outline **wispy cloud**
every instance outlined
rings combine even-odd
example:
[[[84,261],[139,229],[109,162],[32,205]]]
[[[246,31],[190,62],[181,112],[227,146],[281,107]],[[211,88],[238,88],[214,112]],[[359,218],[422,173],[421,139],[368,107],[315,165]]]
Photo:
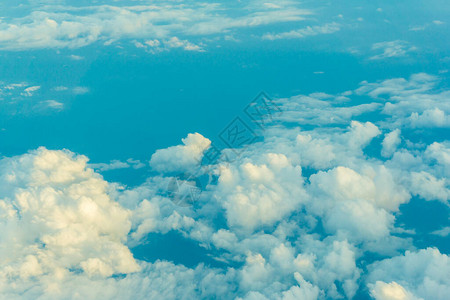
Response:
[[[30,97],[32,96],[34,92],[38,91],[41,87],[39,86],[32,86],[30,87],[29,87],[25,89],[24,90],[21,94],[21,95],[26,97]]]
[[[383,42],[372,44],[372,51],[378,52],[380,51],[382,52],[369,58],[373,60],[389,58],[394,57],[400,57],[404,56],[408,53],[417,50],[416,46],[413,46],[408,42],[400,40],[393,41]]]
[[[287,32],[280,33],[274,34],[270,33],[263,35],[263,39],[271,40],[284,39],[298,39],[321,34],[330,34],[339,31],[341,27],[341,25],[337,23],[333,22],[334,23],[330,23],[323,25],[313,26],[309,26],[304,28]]]
[[[145,167],[146,165],[140,161],[130,158],[125,161],[115,160],[113,160],[108,163],[97,163],[89,164],[89,167],[99,171],[106,171],[129,168],[138,169]]]
[[[56,110],[62,110],[64,106],[63,103],[60,102],[55,100],[46,100],[44,101],[39,102],[39,103],[42,108],[48,108]]]
[[[152,53],[156,53],[171,50],[169,49],[179,48],[188,51],[205,52],[202,44],[198,45],[186,40],[179,39],[178,37],[173,37],[167,40],[160,40],[156,39],[148,40],[144,42],[139,42],[137,41],[133,44],[138,48],[142,48]]]
[[[0,82],[0,111],[5,114],[12,115],[19,114],[24,115],[28,115],[52,112],[57,112],[65,109],[64,103],[69,99],[77,95],[81,95],[89,93],[89,88],[81,86],[70,87],[62,86],[58,86],[51,88],[43,86],[30,84],[25,82],[17,83],[8,83]]]

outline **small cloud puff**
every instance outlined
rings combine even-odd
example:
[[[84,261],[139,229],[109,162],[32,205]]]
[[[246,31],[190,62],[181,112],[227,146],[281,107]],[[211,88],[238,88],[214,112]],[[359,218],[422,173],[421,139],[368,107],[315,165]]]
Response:
[[[205,151],[210,147],[211,141],[198,133],[190,134],[182,140],[184,145],[173,146],[166,149],[157,150],[152,156],[150,162],[150,166],[155,170],[159,172],[183,172],[188,171],[199,165]]]

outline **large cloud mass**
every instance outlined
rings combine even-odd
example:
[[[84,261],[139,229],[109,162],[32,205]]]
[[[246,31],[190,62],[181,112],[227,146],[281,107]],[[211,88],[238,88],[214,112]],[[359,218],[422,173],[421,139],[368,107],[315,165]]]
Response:
[[[86,167],[87,157],[77,156],[67,151],[51,151],[41,148],[21,156],[3,159],[0,163],[1,218],[0,257],[1,255],[0,271],[3,289],[21,292],[28,287],[40,280],[47,281],[49,277],[62,279],[72,272],[81,272],[92,278],[131,273],[139,270],[139,266],[124,243],[131,225],[129,218],[131,213],[112,200],[108,194],[109,184],[91,170]],[[55,291],[62,287],[56,285],[46,287]],[[22,286],[13,283],[17,280],[23,282]]]
[[[55,299],[162,299],[229,298],[254,299],[332,299],[371,296],[376,299],[445,299],[449,292],[450,267],[448,256],[437,248],[426,248],[428,233],[438,239],[445,237],[443,224],[429,232],[421,232],[401,214],[408,205],[434,205],[448,213],[449,189],[449,141],[439,135],[449,114],[448,91],[433,89],[440,79],[426,74],[416,74],[407,79],[398,78],[373,83],[362,82],[356,90],[333,95],[317,93],[276,100],[282,111],[261,133],[263,140],[241,149],[233,159],[221,159],[206,168],[200,166],[204,154],[212,142],[198,133],[188,135],[180,145],[159,150],[151,156],[150,165],[158,174],[149,176],[144,184],[131,188],[107,182],[87,165],[87,158],[67,151],[53,151],[41,148],[19,156],[3,158],[0,162],[0,277],[0,298]],[[164,260],[148,259],[135,250],[152,244],[154,236],[164,236],[177,233],[177,243],[187,240],[206,252],[204,262],[190,267]],[[174,180],[176,172],[191,172],[194,180],[206,178],[199,198],[190,206],[179,206],[167,191],[168,184]],[[368,101],[364,104],[350,105],[352,97],[363,97]],[[424,138],[421,131],[425,126],[429,134]],[[189,253],[189,249],[180,247],[177,251]]]

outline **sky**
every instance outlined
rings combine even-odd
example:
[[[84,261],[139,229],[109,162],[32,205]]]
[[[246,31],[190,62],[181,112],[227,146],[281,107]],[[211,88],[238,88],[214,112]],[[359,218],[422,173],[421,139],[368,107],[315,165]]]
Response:
[[[365,299],[388,300],[447,299],[450,289],[450,172],[450,9],[445,0],[417,1],[258,1],[94,0],[5,0],[0,2],[0,241],[0,299]]]

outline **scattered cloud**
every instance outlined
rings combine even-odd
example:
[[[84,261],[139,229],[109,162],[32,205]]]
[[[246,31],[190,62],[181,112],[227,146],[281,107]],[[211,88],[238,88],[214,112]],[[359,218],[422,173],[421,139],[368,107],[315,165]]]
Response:
[[[210,146],[211,142],[210,140],[197,133],[193,134],[189,134],[186,138],[182,139],[183,145],[175,146],[165,149],[157,150],[152,156],[150,162],[150,166],[155,170],[159,172],[180,172],[187,171],[199,165],[204,151]]]
[[[448,256],[439,252],[436,248],[428,248],[413,252],[407,251],[404,255],[381,261],[375,263],[369,267],[370,273],[368,280],[372,295],[377,299],[446,299],[450,288],[448,273],[450,269],[450,261]]]
[[[425,234],[405,220],[404,209],[414,205],[434,205],[447,212],[450,206],[450,141],[442,132],[450,127],[450,92],[439,76],[420,73],[409,76],[362,82],[353,89],[328,93],[318,92],[273,100],[282,113],[269,119],[257,142],[242,148],[222,150],[217,161],[206,166],[201,161],[214,138],[191,132],[179,144],[148,154],[149,161],[130,159],[89,164],[87,157],[64,150],[49,150],[42,147],[17,156],[0,157],[0,296],[9,299],[350,299],[371,297],[375,299],[447,299],[450,292],[450,261],[446,251],[427,246],[430,240],[446,241],[450,233],[449,224],[438,224]],[[343,21],[351,19],[355,27],[366,26],[369,19],[358,6],[358,14],[332,14],[340,23],[314,23],[309,26],[300,24],[314,11],[301,8],[302,2],[287,0],[222,3],[163,1],[105,4],[103,0],[90,6],[70,6],[59,0],[32,1],[20,7],[21,17],[0,18],[0,50],[76,49],[90,45],[132,45],[151,54],[170,50],[206,52],[210,41],[244,41],[248,37],[272,41],[303,38],[335,33],[348,26]],[[0,83],[0,108],[3,113],[57,112],[66,108],[67,96],[88,94],[93,87],[65,84],[54,88],[24,82]],[[140,247],[157,244],[156,236],[177,236],[174,249],[189,259],[202,261],[202,251],[206,253],[204,262],[191,265],[158,257],[154,259],[139,252]],[[177,205],[170,187],[179,174],[193,175],[188,180],[201,182],[199,198],[190,206]],[[403,39],[371,44],[371,61],[408,56],[418,48]],[[148,168],[142,184],[132,187],[105,180],[107,171]],[[412,32],[446,25],[441,20],[430,20],[427,24],[409,27]],[[202,250],[194,254],[179,241],[187,241]],[[390,10],[371,6],[371,11],[381,17]],[[81,62],[85,57],[68,53],[65,58]],[[364,46],[344,45],[355,53]],[[224,159],[233,150],[239,154]],[[319,70],[309,75],[325,73]]]
[[[371,289],[370,293],[373,298],[377,300],[385,300],[389,299],[396,300],[404,299],[413,300],[420,300],[417,298],[403,287],[396,282],[387,283],[380,281],[378,281],[374,284],[369,285]]]
[[[89,88],[80,86],[76,87],[75,86],[72,90],[72,92],[76,95],[82,95],[88,93],[89,93]]]
[[[2,112],[7,115],[27,115],[46,114],[50,112],[56,112],[64,110],[67,102],[67,98],[73,98],[74,95],[82,95],[89,92],[89,88],[80,86],[73,87],[57,86],[52,88],[44,87],[46,86],[32,85],[24,82],[22,83],[8,83],[0,82],[0,108]],[[55,96],[54,91],[59,94]],[[57,99],[52,99],[54,97]]]
[[[70,59],[77,61],[83,60],[84,58],[84,57],[76,55],[70,55]]]
[[[450,226],[446,226],[448,227],[444,227],[438,230],[432,232],[431,234],[436,235],[443,237],[446,237],[450,235]]]
[[[146,50],[151,53],[156,53],[171,50],[169,49],[180,48],[188,51],[205,52],[201,45],[197,45],[186,40],[181,40],[177,37],[173,37],[168,40],[159,41],[158,39],[148,40],[143,43],[135,41],[134,45],[138,48],[142,48]]]
[[[0,274],[5,284],[0,286],[0,292],[13,298],[69,298],[75,294],[86,299],[185,298],[288,299],[295,297],[327,299],[353,298],[366,290],[374,298],[444,299],[448,296],[450,259],[436,248],[416,249],[414,228],[396,222],[405,206],[418,197],[447,209],[450,198],[449,182],[450,146],[448,141],[435,141],[433,133],[438,127],[427,127],[430,141],[413,140],[422,127],[414,126],[409,118],[414,111],[420,116],[435,108],[447,113],[448,90],[437,88],[440,78],[426,74],[415,74],[407,78],[396,78],[373,82],[364,81],[354,90],[335,94],[315,93],[273,100],[283,113],[268,122],[260,141],[247,145],[232,159],[220,159],[206,168],[201,167],[202,158],[212,141],[198,133],[190,134],[178,145],[158,150],[152,155],[149,163],[153,171],[143,184],[130,188],[106,181],[96,172],[124,168],[140,168],[145,165],[139,160],[114,160],[108,163],[88,164],[88,158],[66,150],[58,151],[41,148],[16,157],[5,157],[0,160],[0,226],[3,233],[0,239],[0,264]],[[166,235],[170,232],[176,233],[202,248],[222,268],[205,264],[189,267],[163,260],[149,261],[144,257],[138,258],[135,248],[152,242],[152,234]],[[168,189],[176,174],[187,172],[205,180],[199,196],[193,206],[178,206]],[[448,228],[440,224],[441,229],[433,232],[434,238],[446,238]],[[5,86],[2,91],[23,90],[29,85]]]
[[[123,244],[130,226],[129,217],[130,213],[111,199],[107,193],[107,183],[91,170],[86,168],[87,157],[77,156],[67,151],[51,151],[40,148],[25,155],[1,160],[0,189],[2,193],[0,204],[3,217],[0,225],[3,231],[10,233],[1,237],[1,254],[0,275],[9,283],[11,293],[14,289],[14,280],[25,280],[29,286],[38,278],[44,282],[47,275],[53,278],[63,278],[75,269],[91,277],[105,278],[115,274],[126,274],[140,270],[129,249]]]
[[[68,87],[62,86],[56,86],[58,87],[54,87],[52,90],[59,92],[65,91],[68,90]]]
[[[450,127],[450,116],[443,111],[438,108],[430,109],[424,111],[420,114],[416,112],[412,113],[409,119],[413,127]]]
[[[410,45],[407,41],[397,40],[395,41],[383,42],[372,44],[372,50],[377,52],[381,51],[382,52],[369,58],[373,60],[380,59],[384,59],[394,57],[402,57],[409,53],[418,49],[414,46]]]
[[[334,23],[330,23],[323,25],[313,26],[309,26],[305,28],[290,31],[276,34],[268,33],[263,36],[263,39],[271,40],[286,39],[291,39],[304,38],[310,36],[315,36],[321,34],[331,34],[336,32],[340,30],[341,25],[333,22]]]
[[[435,20],[430,23],[426,23],[422,25],[417,25],[411,26],[409,30],[412,31],[421,31],[425,30],[431,26],[439,26],[444,24],[446,23],[438,20]]]
[[[170,44],[190,50],[200,50],[199,46],[189,43],[171,40],[178,35],[185,37],[192,37],[227,34],[236,29],[303,20],[305,15],[310,15],[311,11],[299,8],[295,2],[284,1],[279,4],[261,4],[255,0],[247,4],[246,14],[233,15],[228,13],[227,4],[195,3],[187,4],[165,3],[146,5],[124,6],[99,5],[80,8],[71,6],[49,5],[45,6],[45,11],[40,8],[35,9],[28,15],[21,18],[14,18],[0,23],[0,50],[16,50],[58,48],[80,48],[98,42],[110,44],[120,39],[165,39]],[[80,58],[72,55],[73,60]]]
[[[89,164],[89,167],[99,171],[101,172],[106,171],[121,169],[129,168],[138,169],[145,167],[146,165],[140,161],[130,158],[125,161],[125,162],[118,160],[113,160],[108,163],[93,163]]]
[[[56,110],[62,110],[64,106],[64,104],[55,100],[44,100],[46,101],[41,101],[40,104],[41,104],[45,107],[50,108]]]
[[[381,154],[385,157],[389,157],[393,154],[394,154],[397,148],[401,142],[400,131],[399,129],[395,129],[395,130],[385,135],[385,138],[383,139],[382,146],[382,150]]]
[[[181,40],[176,37],[172,37],[166,44],[171,48],[183,48],[184,50],[191,51],[204,51],[201,47],[190,42],[186,40]]]
[[[37,91],[42,87],[39,86],[30,86],[32,87],[25,88],[21,94],[22,96],[29,97],[33,96],[33,93]]]

